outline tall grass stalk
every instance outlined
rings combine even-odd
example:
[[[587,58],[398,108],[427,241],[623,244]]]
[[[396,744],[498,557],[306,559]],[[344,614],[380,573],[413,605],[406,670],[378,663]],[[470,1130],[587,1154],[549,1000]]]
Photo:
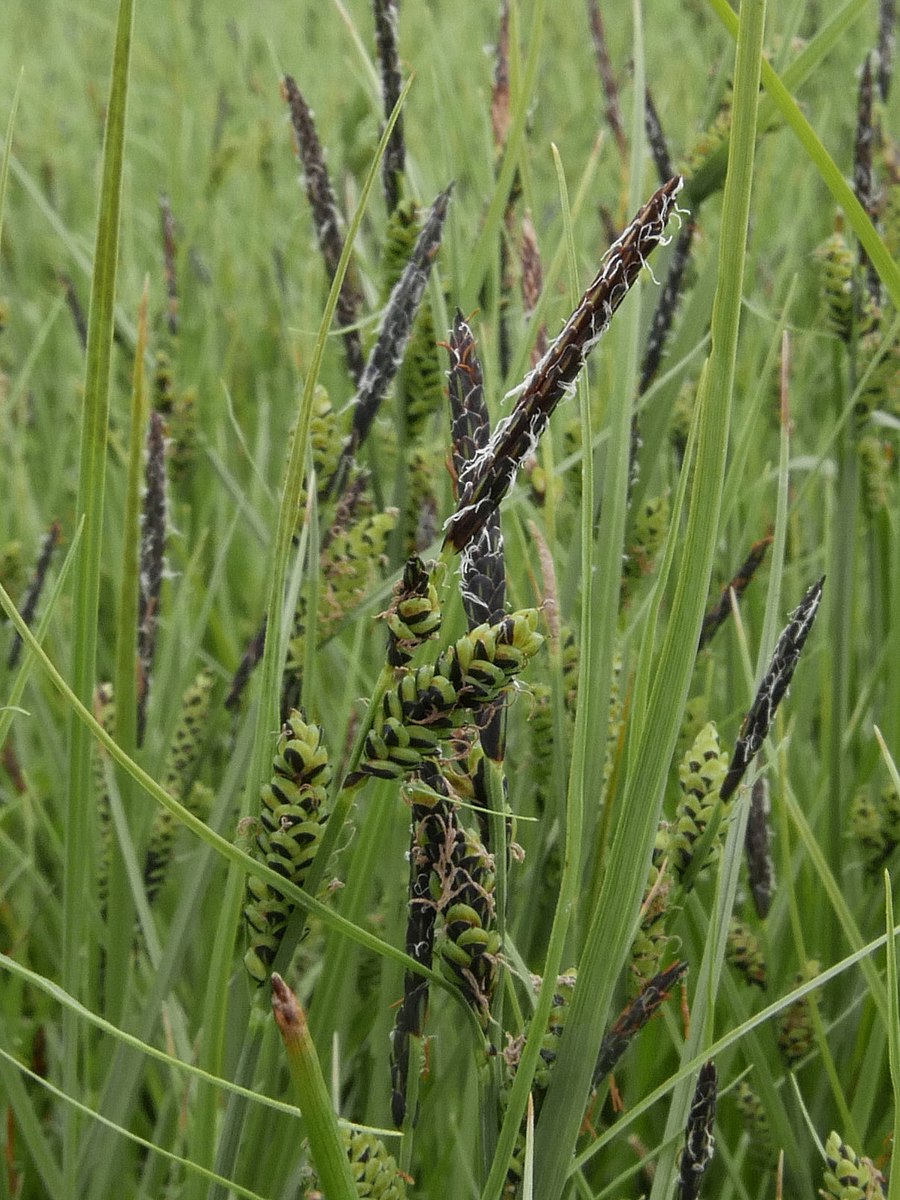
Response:
[[[104,137],[103,166],[92,281],[82,419],[77,512],[85,518],[73,606],[73,655],[71,667],[74,693],[85,705],[89,702],[95,679],[109,409],[109,389],[118,260],[127,98],[134,10],[132,0],[120,0]],[[74,995],[83,994],[85,974],[85,895],[91,894],[89,868],[92,861],[90,834],[92,807],[90,736],[73,714],[69,724],[66,838],[66,865],[64,873],[62,983]],[[70,1096],[76,1092],[82,1039],[80,1028],[68,1011],[63,1016],[63,1043],[65,1047],[64,1089]],[[67,1187],[74,1193],[78,1132],[74,1108],[66,1106],[63,1129],[63,1172]]]

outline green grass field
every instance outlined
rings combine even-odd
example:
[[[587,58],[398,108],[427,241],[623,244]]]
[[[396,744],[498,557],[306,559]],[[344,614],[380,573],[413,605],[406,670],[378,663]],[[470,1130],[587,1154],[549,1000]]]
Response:
[[[887,50],[897,17],[891,0],[840,3],[691,0],[672,5],[516,0],[500,3],[407,1],[398,8],[399,70],[391,76],[390,0],[281,4],[11,0],[0,45],[0,857],[0,1199],[133,1197],[663,1198],[900,1200],[891,1152],[900,1117],[900,1027],[893,910],[900,846],[900,507],[897,500],[900,429],[900,113]],[[311,119],[323,148],[338,218],[329,244],[309,198]],[[601,11],[614,94],[602,80],[590,16]],[[648,104],[655,107],[665,146],[647,142]],[[675,210],[663,183],[684,175]]]

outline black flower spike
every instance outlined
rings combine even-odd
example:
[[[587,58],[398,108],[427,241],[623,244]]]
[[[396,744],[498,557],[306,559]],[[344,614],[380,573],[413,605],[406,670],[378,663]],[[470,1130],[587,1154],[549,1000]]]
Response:
[[[283,95],[289,107],[297,154],[302,164],[306,191],[320,248],[329,278],[334,277],[343,249],[339,214],[322,147],[315,125],[312,112],[292,76],[286,75],[283,81]],[[360,335],[356,328],[346,328],[357,323],[362,298],[349,276],[345,275],[338,298],[336,312],[338,325],[344,329],[343,338],[347,367],[357,386],[365,368]]]
[[[879,10],[878,49],[878,77],[879,91],[882,103],[886,103],[889,95],[893,74],[897,21],[896,0],[880,0]]]
[[[724,803],[734,794],[747,768],[767,736],[779,704],[786,692],[799,660],[800,654],[814,622],[820,605],[825,576],[808,589],[777,642],[769,667],[759,687],[751,708],[746,717],[726,775],[720,790],[720,798]]]
[[[695,221],[687,220],[682,226],[676,239],[667,275],[656,304],[651,322],[639,383],[639,395],[643,395],[649,388],[659,369],[666,343],[678,306],[686,268],[692,251],[694,235],[697,227]]]
[[[353,405],[352,433],[344,452],[345,462],[353,456],[368,434],[382,400],[401,363],[415,316],[419,308],[433,264],[439,250],[452,188],[452,184],[436,198],[417,240],[411,257],[393,290],[384,311],[377,339],[365,367]],[[343,476],[345,472],[339,469],[338,476]]]
[[[775,891],[775,870],[771,847],[770,805],[768,783],[766,776],[760,776],[753,784],[745,838],[745,847],[750,887],[758,917],[763,920],[768,914]]]
[[[722,590],[719,600],[704,616],[698,646],[698,652],[706,647],[732,611],[730,594],[733,590],[738,599],[742,596],[765,557],[766,552],[772,540],[770,535],[753,544],[746,559],[734,576]]]
[[[854,170],[853,174],[854,192],[862,207],[873,220],[876,216],[878,204],[877,191],[873,169],[873,150],[874,136],[873,111],[874,85],[872,67],[872,55],[868,54],[864,62],[860,79],[854,147]],[[866,288],[870,302],[877,307],[880,302],[881,289],[879,276],[863,247],[859,246],[859,262],[865,272]]]
[[[675,208],[682,181],[677,176],[653,194],[605,256],[601,268],[556,340],[522,384],[518,401],[512,413],[497,426],[486,448],[468,463],[459,480],[459,503],[456,513],[447,521],[445,541],[460,552],[479,534],[508,491],[522,463],[531,455],[560,400],[571,391],[591,349],[608,327],[612,317],[637,278],[648,256],[663,238],[668,220]]]
[[[33,575],[21,605],[21,616],[26,625],[30,625],[36,611],[46,579],[53,553],[60,540],[61,526],[59,521],[54,521],[44,538]],[[16,631],[11,642],[7,663],[8,669],[13,670],[17,664],[21,653],[22,645],[20,635]]]
[[[713,1127],[715,1118],[717,1095],[717,1073],[713,1061],[707,1061],[700,1071],[686,1127],[685,1144],[681,1159],[678,1184],[680,1200],[696,1200],[699,1194],[703,1176],[712,1160],[714,1149]]]
[[[645,130],[650,151],[654,161],[659,179],[662,184],[672,177],[674,173],[667,143],[661,121],[649,88],[645,92]]]
[[[374,9],[377,51],[381,70],[383,104],[385,119],[390,116],[399,98],[402,88],[398,49],[398,9],[397,0],[374,0]],[[405,145],[402,112],[394,124],[382,161],[382,178],[388,211],[392,212],[400,201],[401,182],[405,166]]]
[[[164,274],[167,300],[166,321],[168,332],[172,338],[177,337],[179,328],[179,300],[176,265],[177,248],[176,241],[176,226],[170,200],[167,194],[161,193],[159,199],[160,215],[164,260]]]
[[[671,990],[683,977],[687,970],[687,963],[677,961],[651,978],[641,989],[637,996],[624,1008],[615,1022],[605,1035],[600,1050],[593,1077],[593,1087],[597,1088],[604,1077],[612,1071],[634,1038],[645,1026],[668,997]]]
[[[138,639],[138,655],[141,673],[137,716],[138,744],[142,744],[158,629],[160,601],[165,562],[167,503],[165,457],[165,420],[158,411],[152,411],[150,417],[147,444],[147,456],[141,534]]]
[[[618,99],[618,88],[610,57],[601,13],[599,0],[588,0],[588,12],[593,43],[606,101],[605,115],[621,155],[624,159],[628,154],[627,142]]]
[[[483,451],[490,439],[490,423],[483,392],[482,372],[471,330],[457,309],[448,347],[451,362],[448,376],[451,418],[453,464],[457,482],[477,454]],[[494,512],[485,525],[480,536],[474,540],[463,559],[461,574],[461,593],[470,629],[484,622],[492,623],[502,618],[505,610],[505,567],[502,536],[498,514]]]

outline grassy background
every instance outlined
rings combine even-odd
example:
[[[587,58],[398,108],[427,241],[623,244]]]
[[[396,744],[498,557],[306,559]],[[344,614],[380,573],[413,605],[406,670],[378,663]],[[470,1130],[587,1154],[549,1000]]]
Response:
[[[199,427],[193,467],[174,482],[160,643],[141,765],[158,780],[187,685],[205,663],[218,681],[200,778],[215,791],[211,822],[229,841],[255,752],[252,701],[234,723],[220,705],[228,681],[265,608],[284,457],[327,291],[277,86],[285,70],[295,75],[314,109],[343,211],[352,214],[380,132],[380,102],[368,5],[138,5],[132,54],[116,303],[121,340],[113,351],[96,679],[113,676],[124,528],[134,335],[145,276],[150,276],[150,354],[161,344],[164,298],[157,195],[167,192],[177,219],[181,329],[173,368],[178,387],[196,387]],[[753,667],[810,581],[827,571],[826,605],[780,722],[770,760],[781,886],[764,930],[770,987],[764,998],[724,971],[704,1040],[732,1039],[716,1060],[723,1085],[752,1065],[797,1195],[813,1196],[822,1169],[815,1142],[835,1126],[861,1153],[883,1157],[891,1124],[882,953],[868,978],[853,966],[817,993],[821,1025],[817,1048],[793,1078],[785,1073],[770,1023],[746,1032],[748,1017],[787,993],[806,957],[831,967],[884,932],[883,897],[849,835],[849,805],[858,788],[887,782],[872,729],[877,723],[896,758],[900,739],[895,663],[900,660],[900,560],[896,502],[869,520],[860,501],[848,360],[823,321],[817,247],[834,227],[834,206],[820,174],[788,130],[776,129],[757,146],[728,462],[713,555],[713,596],[772,524],[784,541],[784,573],[766,568],[697,668],[691,686],[731,747],[752,694]],[[67,551],[77,528],[78,448],[86,362],[59,283],[65,272],[87,308],[115,18],[113,4],[14,3],[0,50],[0,122],[23,70],[3,231],[0,289],[9,311],[0,341],[1,547],[18,541],[24,566],[2,580],[18,604],[44,531],[59,518]],[[490,113],[494,5],[407,3],[401,14],[401,60],[417,74],[405,113],[411,187],[424,202],[456,180],[434,302],[474,313],[492,416],[524,370],[534,334],[512,300],[513,367],[500,376],[495,247],[476,241],[495,183]],[[203,842],[183,834],[146,943],[104,992],[95,947],[105,938],[94,896],[83,906],[84,947],[66,984],[80,1002],[168,1054],[232,1079],[248,1023],[257,1020],[240,964],[241,932],[224,980],[210,965],[221,922],[227,865]],[[640,147],[625,164],[603,128],[602,99],[582,4],[547,6],[532,94],[520,93],[533,7],[520,5],[521,50],[512,61],[514,109],[529,111],[519,168],[547,270],[546,322],[553,333],[571,307],[562,252],[565,222],[550,143],[569,181],[577,273],[583,286],[606,248],[600,206],[620,225],[654,185],[651,162]],[[73,898],[64,899],[68,704],[34,671],[11,730],[26,789],[0,773],[1,950],[40,976],[59,982]],[[212,1168],[222,1113],[222,1093],[99,1033],[81,1016],[64,1028],[58,1001],[8,969],[1,988],[3,1051],[28,1064],[41,1030],[49,1079],[60,1084],[73,1028],[78,1042],[74,1098],[167,1150]],[[317,927],[291,972],[344,1117],[388,1126],[387,1046],[403,968]],[[19,1075],[7,1060],[1,1070],[11,1112],[1,1196],[23,1179],[23,1195],[108,1195],[203,1194],[206,1182],[105,1130]],[[734,64],[733,43],[709,6],[685,1],[674,10],[645,12],[641,61],[630,20],[606,18],[628,126],[635,99],[627,64],[638,55],[678,163],[711,118]],[[479,1195],[483,1184],[478,1075],[470,1034],[445,996],[432,996],[430,1065],[412,1159],[416,1195]],[[345,886],[332,903],[349,920],[403,946],[408,813],[392,784],[368,784],[337,868]],[[698,377],[720,268],[721,196],[704,203],[691,278],[661,379],[647,398],[638,500],[676,487],[677,465],[666,436],[681,385]],[[634,1116],[634,1108],[677,1071],[685,1033],[675,1004],[636,1044],[618,1081],[626,1115],[593,1114],[605,1141],[578,1194],[639,1194],[648,1182],[620,1179],[638,1161],[629,1134],[653,1152],[665,1135],[667,1099]],[[545,599],[530,519],[538,523],[554,552],[563,620],[579,626],[580,532],[572,492],[576,461],[542,510],[521,485],[504,512],[511,607]],[[357,697],[370,694],[383,662],[383,634],[369,620],[386,602],[388,584],[365,597],[317,658],[305,697],[338,759]],[[860,16],[795,95],[844,174],[851,174],[857,68],[874,39],[876,7],[859,5]],[[542,972],[555,896],[545,855],[563,833],[547,819],[517,826],[526,861],[512,870],[509,932],[529,971]],[[302,1154],[296,1116],[250,1105],[233,1177],[259,1196],[296,1195]],[[603,450],[619,397],[630,392],[630,337],[641,344],[656,292],[647,281],[591,360],[592,419],[599,438],[597,493],[615,473]],[[754,1168],[733,1102],[721,1100],[712,1194],[771,1195],[774,1182]],[[583,881],[562,964],[579,961],[591,916],[595,860],[608,851],[598,771],[584,781]],[[675,587],[657,593],[653,571],[640,579],[618,626],[626,680],[655,648],[651,601],[660,600],[662,636]],[[831,13],[800,2],[772,8],[764,41],[771,63],[782,72]],[[513,811],[534,815],[534,749],[526,694],[511,709],[508,766]],[[716,889],[710,879],[676,921],[692,1004]],[[373,333],[386,213],[373,195],[355,249]],[[67,679],[78,644],[70,583],[56,606],[43,646]],[[268,1019],[252,1087],[270,1097],[288,1096],[280,1043]],[[122,782],[127,842],[141,861],[153,801]],[[320,377],[338,408],[352,398],[338,342],[329,342]],[[778,429],[777,363],[783,330],[790,331],[790,430]],[[386,503],[393,492],[388,409],[372,458]],[[570,408],[553,418],[555,460],[564,461]],[[553,683],[546,657],[526,678]],[[439,481],[442,517],[451,511],[449,479]],[[627,793],[627,756],[611,804]],[[448,443],[444,421],[434,422],[434,446]],[[591,708],[605,723],[605,683]],[[883,127],[897,130],[896,90]],[[673,579],[683,564],[675,529]],[[643,887],[645,861],[631,867]]]

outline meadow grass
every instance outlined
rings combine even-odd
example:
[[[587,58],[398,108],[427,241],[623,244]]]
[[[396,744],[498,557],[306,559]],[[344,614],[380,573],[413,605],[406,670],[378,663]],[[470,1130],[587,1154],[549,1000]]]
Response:
[[[900,1115],[900,1038],[893,917],[900,824],[900,531],[898,527],[898,94],[885,71],[893,5],[859,0],[836,5],[686,0],[675,6],[339,0],[331,5],[13,3],[0,52],[0,445],[0,599],[3,609],[0,799],[0,1197],[210,1196],[649,1197],[900,1196],[891,1150]]]

